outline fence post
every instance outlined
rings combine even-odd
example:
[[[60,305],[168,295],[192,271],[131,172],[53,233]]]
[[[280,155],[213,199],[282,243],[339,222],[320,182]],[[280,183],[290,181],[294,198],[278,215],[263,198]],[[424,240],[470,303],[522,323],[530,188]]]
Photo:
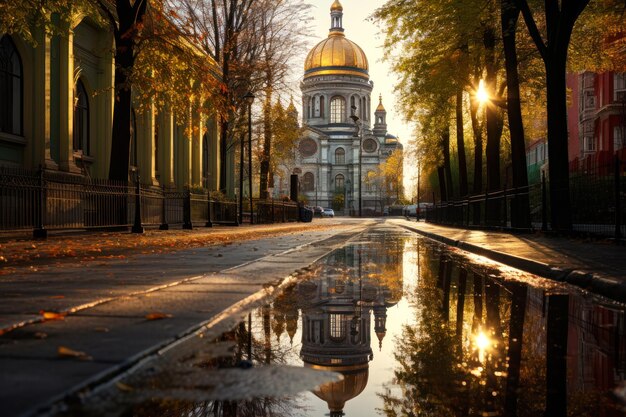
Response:
[[[508,219],[507,200],[507,185],[505,181],[503,191],[503,211],[504,209],[503,218],[503,224],[504,228],[506,228],[508,224]]]
[[[169,226],[167,222],[167,199],[164,185],[161,186],[162,200],[161,198],[162,204],[162,221],[159,227],[159,230],[169,230]]]
[[[190,230],[193,228],[191,220],[191,193],[189,188],[186,188],[184,192],[183,209],[183,224],[182,228]]]
[[[489,194],[488,190],[485,190],[484,209],[485,216],[484,217],[484,222],[483,226],[491,226],[491,219],[489,219],[487,214],[488,212],[488,208]]]
[[[439,213],[439,211],[436,206],[435,193],[436,192],[432,192],[432,197],[434,216],[431,216],[431,218],[434,223],[438,223]]]
[[[547,231],[547,194],[546,179],[545,172],[542,172],[542,189],[541,187],[542,195],[542,226],[541,230],[543,231]]]
[[[272,197],[271,202],[271,207],[272,219],[272,223],[275,223],[275,213],[274,204],[274,200]]]
[[[135,211],[134,222],[130,232],[135,233],[144,233],[144,228],[142,227],[141,216],[141,197],[140,180],[140,176],[138,171],[136,171],[135,180]]]
[[[210,190],[207,190],[207,221],[205,225],[205,227],[211,227],[213,226],[212,219],[211,201]]]
[[[616,153],[615,158],[615,169],[614,173],[615,183],[615,239],[622,239],[621,224],[621,186],[620,182],[621,178],[620,171],[620,160],[618,155]]]
[[[45,187],[44,173],[44,169],[41,165],[38,174],[38,210],[35,227],[33,230],[33,238],[43,239],[47,238],[47,230],[45,229],[45,225],[46,203],[47,205]]]
[[[286,221],[286,214],[285,209],[286,211],[285,203],[283,200],[282,205],[282,223],[285,223]]]

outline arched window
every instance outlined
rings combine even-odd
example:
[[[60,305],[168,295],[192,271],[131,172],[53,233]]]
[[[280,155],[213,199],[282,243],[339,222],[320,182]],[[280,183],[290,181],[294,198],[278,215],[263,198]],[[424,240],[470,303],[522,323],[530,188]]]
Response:
[[[85,155],[89,155],[90,150],[89,147],[89,102],[87,93],[82,80],[79,79],[76,84],[74,101],[75,105],[74,110],[73,151],[81,151]]]
[[[338,192],[343,192],[344,190],[345,185],[344,181],[345,179],[343,175],[342,174],[338,174],[335,178],[335,190]]]
[[[345,314],[332,313],[334,314],[330,314],[330,335],[331,339],[336,341],[340,341],[344,339],[346,335],[346,325],[348,321]]]
[[[0,132],[3,132],[16,135],[22,135],[22,108],[23,98],[22,85],[23,75],[21,58],[13,42],[9,36],[5,35],[0,40]]]
[[[343,123],[345,120],[345,101],[343,97],[335,97],[331,100],[330,107],[330,123]]]
[[[356,113],[357,109],[355,96],[353,96],[350,98],[350,102],[351,108],[350,106],[351,111],[351,115],[356,115]]]
[[[315,183],[315,179],[313,174],[309,172],[308,172],[304,174],[302,184],[302,191],[306,192],[313,191],[314,189]]]
[[[335,164],[342,165],[340,164],[345,164],[345,150],[342,148],[337,148],[335,152]]]
[[[322,118],[324,118],[325,117],[324,112],[325,108],[324,103],[324,95],[320,96],[320,113],[319,117]]]

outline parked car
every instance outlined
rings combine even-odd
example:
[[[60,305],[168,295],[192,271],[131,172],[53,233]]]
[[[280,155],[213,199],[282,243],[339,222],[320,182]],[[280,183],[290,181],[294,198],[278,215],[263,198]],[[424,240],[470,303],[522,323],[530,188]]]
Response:
[[[424,202],[425,203],[419,203],[418,208],[417,214],[418,218],[422,218],[424,217],[426,212],[431,209],[433,208],[433,204]]]
[[[324,208],[322,213],[322,217],[334,217],[334,210],[331,208]]]
[[[416,217],[417,215],[417,204],[412,204],[414,205],[408,205],[404,207],[403,211],[403,215],[407,217]]]
[[[315,215],[321,217],[324,210],[324,208],[320,206],[316,206],[313,208],[314,214]]]

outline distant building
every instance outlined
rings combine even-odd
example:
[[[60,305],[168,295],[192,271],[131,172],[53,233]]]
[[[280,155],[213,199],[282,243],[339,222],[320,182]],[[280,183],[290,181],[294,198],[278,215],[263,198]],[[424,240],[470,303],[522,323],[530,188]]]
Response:
[[[528,178],[529,184],[534,184],[541,181],[542,172],[547,169],[548,155],[547,141],[544,137],[533,141],[527,146],[526,155]]]
[[[331,5],[331,27],[328,37],[316,45],[306,57],[304,78],[301,84],[302,98],[302,116],[304,132],[297,146],[295,165],[292,172],[280,172],[275,175],[275,193],[288,194],[290,174],[298,174],[300,183],[300,193],[308,200],[309,204],[346,210],[358,210],[358,186],[362,185],[362,208],[364,213],[380,212],[380,189],[366,180],[393,151],[402,147],[397,138],[387,132],[386,112],[381,97],[374,113],[374,121],[371,120],[371,93],[373,89],[373,82],[369,80],[367,56],[358,45],[346,38],[342,24],[343,8],[338,0]],[[362,160],[361,177],[364,181],[359,181],[359,145],[362,138]],[[356,126],[350,116],[357,116],[362,132],[356,136]]]
[[[601,73],[584,72],[577,74],[569,74],[567,80],[567,85],[571,93],[568,109],[569,151],[570,169],[605,170],[611,166],[614,154],[617,153],[622,159],[626,159],[625,135],[626,125],[626,73],[605,72]]]

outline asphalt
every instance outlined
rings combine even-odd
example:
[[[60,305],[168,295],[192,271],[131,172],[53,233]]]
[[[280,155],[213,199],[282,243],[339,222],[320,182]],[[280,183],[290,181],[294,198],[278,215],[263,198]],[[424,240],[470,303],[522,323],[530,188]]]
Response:
[[[150,255],[140,255],[89,264],[73,264],[3,275],[0,280],[0,327],[4,333],[0,338],[0,400],[3,416],[29,416],[50,413],[58,403],[79,398],[82,392],[105,383],[169,346],[205,327],[215,326],[218,322],[253,306],[275,291],[298,270],[306,267],[366,229],[373,221],[348,221],[344,224],[268,237],[262,235],[272,227],[260,226],[263,233],[256,239]],[[59,314],[51,319],[44,318],[44,312]]]
[[[90,263],[62,264],[32,270],[22,268],[0,276],[0,398],[3,416],[29,416],[46,414],[61,402],[79,398],[81,393],[105,383],[201,329],[209,328],[252,307],[293,278],[296,271],[306,267],[381,220],[338,219],[326,227],[271,235],[271,226],[254,226],[260,235],[255,238],[152,254],[137,253],[123,259],[99,259]],[[387,222],[443,243],[537,275],[575,285],[626,303],[626,248],[612,243],[536,234],[515,235],[507,233],[457,229],[398,218],[387,218]],[[59,313],[58,319],[45,319],[41,312]]]

